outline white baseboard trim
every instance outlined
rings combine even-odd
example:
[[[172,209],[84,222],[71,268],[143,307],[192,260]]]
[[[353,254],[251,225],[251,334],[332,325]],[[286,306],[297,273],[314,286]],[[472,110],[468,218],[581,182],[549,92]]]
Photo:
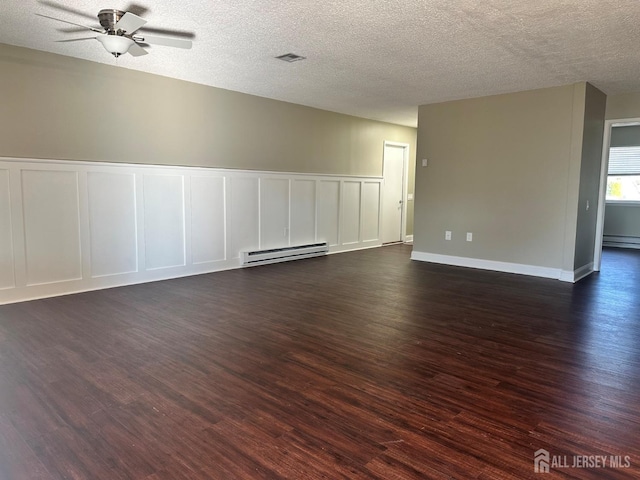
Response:
[[[50,298],[107,289],[136,285],[153,282],[177,279],[197,275],[201,275],[241,268],[238,259],[232,259],[227,261],[211,262],[209,266],[205,265],[199,266],[195,265],[188,269],[188,272],[181,271],[178,267],[135,273],[92,278],[91,281],[78,280],[67,282],[56,282],[11,289],[7,289],[0,298],[0,305]]]
[[[414,237],[414,235],[406,235],[405,238],[404,242],[407,243],[413,243]]]
[[[560,269],[545,267],[488,260],[437,254],[425,252],[420,252],[414,250],[411,255],[412,260],[456,266],[510,273],[555,279],[560,279],[561,273]]]
[[[574,283],[575,274],[573,271],[563,270],[562,270],[558,279],[563,282]]]
[[[364,250],[376,248],[383,246],[378,240],[374,243],[370,244],[359,244],[358,246],[347,248],[344,246],[330,246],[329,248],[328,255]]]
[[[594,272],[594,264],[595,263],[591,262],[587,264],[574,271],[574,282],[576,282],[586,277],[592,273]]]
[[[225,261],[209,262],[199,265],[193,265],[185,271],[179,267],[169,268],[143,272],[133,272],[128,274],[99,277],[94,277],[87,281],[78,280],[67,282],[60,282],[16,288],[0,289],[0,306],[9,304],[101,290],[135,285],[152,282],[177,279],[197,275],[202,275],[243,268],[238,258],[234,258]],[[336,254],[368,249],[378,248],[382,245],[377,240],[368,244],[364,244],[340,246],[336,245],[330,248],[329,254]]]
[[[582,279],[594,272],[594,264],[595,263],[591,262],[573,271],[562,270],[559,280],[566,282],[573,283],[577,282]]]

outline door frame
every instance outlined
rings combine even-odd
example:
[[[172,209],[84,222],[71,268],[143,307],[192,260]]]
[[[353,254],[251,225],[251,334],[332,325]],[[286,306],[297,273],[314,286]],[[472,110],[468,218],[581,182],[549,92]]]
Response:
[[[402,184],[402,198],[401,229],[401,241],[406,242],[407,210],[408,170],[408,164],[410,144],[406,143],[385,140],[383,143],[382,176],[383,180],[383,191],[381,197],[384,201],[384,172],[386,147],[389,146],[403,148],[403,161]],[[381,225],[380,233],[382,238],[382,227],[385,221],[384,215],[381,215],[383,224]],[[380,208],[382,212],[382,203],[381,201]]]
[[[611,139],[611,131],[614,126],[635,126],[640,125],[640,117],[630,118],[605,120],[602,157],[601,161],[600,184],[598,202],[598,208],[596,226],[596,233],[594,253],[593,268],[594,271],[600,271],[601,267],[604,229],[604,223],[606,203],[606,190]]]

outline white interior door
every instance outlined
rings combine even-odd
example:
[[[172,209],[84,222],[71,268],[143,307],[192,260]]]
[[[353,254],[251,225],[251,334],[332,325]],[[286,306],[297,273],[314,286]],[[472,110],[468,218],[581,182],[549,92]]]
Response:
[[[404,177],[405,147],[399,145],[385,144],[384,150],[383,169],[384,184],[383,197],[382,224],[382,243],[398,242],[402,240],[402,232],[404,201]]]

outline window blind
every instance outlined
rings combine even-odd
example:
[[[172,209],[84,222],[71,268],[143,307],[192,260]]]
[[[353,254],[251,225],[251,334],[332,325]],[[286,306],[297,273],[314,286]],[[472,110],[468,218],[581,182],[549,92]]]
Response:
[[[640,146],[632,146],[630,147],[614,147],[610,148],[608,174],[611,175],[640,175]]]

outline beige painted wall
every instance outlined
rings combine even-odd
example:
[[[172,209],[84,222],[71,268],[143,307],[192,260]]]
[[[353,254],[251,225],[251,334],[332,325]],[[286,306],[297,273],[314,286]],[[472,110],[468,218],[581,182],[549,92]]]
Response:
[[[577,223],[576,209],[580,193],[580,169],[582,160],[583,124],[585,109],[586,83],[546,89],[421,106],[419,110],[417,159],[429,159],[429,167],[416,167],[416,200],[414,224],[414,250],[423,252],[554,268],[573,269],[575,257],[575,243],[568,249],[565,244],[567,229],[576,239]],[[454,232],[450,242],[444,239],[445,229]],[[473,232],[473,242],[465,242],[465,232]]]
[[[570,145],[570,154],[567,160],[569,169],[568,174],[566,191],[564,247],[562,261],[562,269],[566,271],[573,271],[575,263],[575,250],[577,234],[577,215],[580,190],[580,171],[582,160],[582,150],[584,131],[584,120],[586,104],[586,83],[581,83],[573,85],[573,99],[571,127]]]
[[[407,209],[406,218],[407,216],[406,223],[406,235],[413,235],[414,227],[414,200],[409,200],[406,204]],[[410,176],[414,178],[415,166],[410,167]],[[414,184],[409,179],[409,184],[413,189]],[[407,192],[410,193],[415,193],[413,192]]]
[[[635,93],[631,93],[608,96],[607,98],[606,115],[607,120],[612,119],[610,120],[633,118],[640,118],[640,92]]]
[[[87,61],[0,44],[0,156],[196,166],[329,174],[381,176],[384,140],[410,144],[410,171],[415,169],[416,129],[349,116]],[[408,192],[414,193],[411,178]]]

